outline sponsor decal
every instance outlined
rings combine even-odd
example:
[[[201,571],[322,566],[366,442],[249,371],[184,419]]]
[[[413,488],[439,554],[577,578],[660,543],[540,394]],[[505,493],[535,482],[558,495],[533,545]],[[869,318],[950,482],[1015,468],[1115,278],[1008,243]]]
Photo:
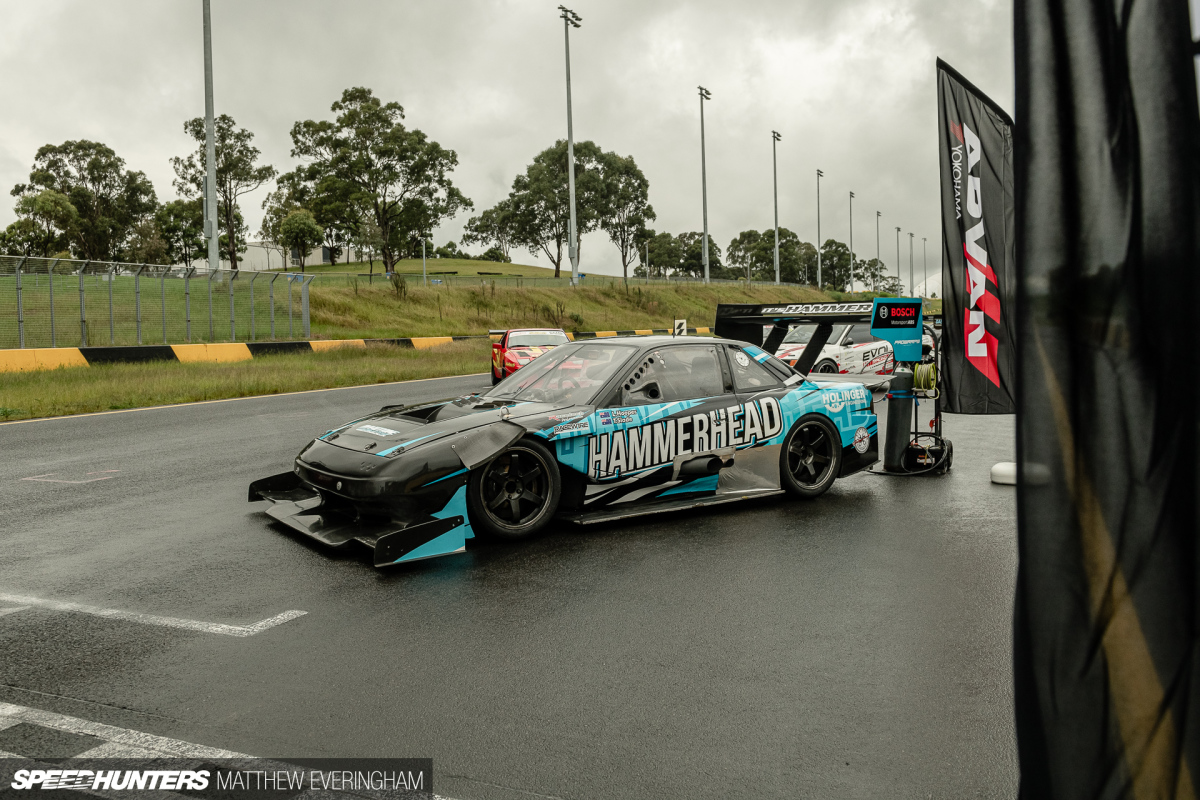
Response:
[[[921,339],[911,339],[907,340],[896,340],[895,344],[900,345],[907,345],[916,344],[920,343]]]
[[[587,412],[582,411],[572,413],[563,415],[549,415],[547,419],[557,422],[568,422],[579,418],[585,416]]]
[[[577,420],[579,421],[570,422],[558,425],[553,428],[552,434],[556,435],[562,433],[573,431],[590,430],[590,423],[586,420]]]
[[[886,319],[888,316],[888,307],[885,305],[880,307],[880,317]]]
[[[356,430],[362,432],[381,437],[387,437],[399,433],[398,431],[382,427],[371,425],[363,425],[356,428]]]
[[[676,417],[652,423],[587,437],[588,453],[587,470],[590,477],[596,479],[615,477],[635,471],[670,464],[679,455],[708,452],[729,447],[746,447],[759,445],[783,432],[783,416],[778,401],[770,396],[758,400],[714,410]]]
[[[865,427],[858,427],[855,432],[853,442],[854,449],[860,454],[865,454],[869,448],[870,444],[870,436]]]
[[[637,420],[638,414],[637,409],[617,409],[615,410],[603,410],[599,412],[599,420],[601,424],[626,424]]]
[[[832,413],[840,412],[847,403],[867,399],[867,390],[862,387],[848,387],[850,388],[826,390],[822,397],[826,409]]]
[[[860,303],[822,303],[792,304],[784,306],[764,306],[761,310],[760,315],[782,314],[787,315],[810,315],[814,316],[852,314],[871,314],[873,303]]]
[[[982,203],[983,196],[979,166],[981,161],[982,149],[979,136],[963,123],[960,144],[951,149],[951,157],[957,219],[963,220],[962,194],[963,162],[965,157],[965,205],[966,219],[961,223],[963,227],[966,280],[968,296],[964,311],[964,327],[965,351],[968,362],[994,385],[999,386],[998,357],[998,340],[985,329],[985,316],[995,323],[1000,323],[1000,303],[997,295],[988,290],[988,283],[998,287],[998,282],[983,245],[985,233]]]
[[[15,771],[11,789],[20,790],[38,788],[44,790],[89,790],[93,791],[134,790],[142,791],[149,790],[169,791],[188,790],[201,791],[208,788],[210,775],[209,770],[81,770],[67,769],[29,770],[24,769]]]

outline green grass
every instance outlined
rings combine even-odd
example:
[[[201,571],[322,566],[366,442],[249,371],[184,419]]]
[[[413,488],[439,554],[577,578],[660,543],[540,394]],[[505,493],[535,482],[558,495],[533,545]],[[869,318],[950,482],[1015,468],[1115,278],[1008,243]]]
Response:
[[[581,288],[519,287],[486,284],[475,287],[420,287],[409,284],[406,295],[400,296],[388,284],[328,286],[313,289],[310,304],[313,337],[328,338],[382,338],[486,333],[490,329],[529,326],[554,326],[576,331],[670,328],[674,319],[687,319],[690,326],[712,326],[717,303],[788,303],[827,300],[831,298],[811,288],[758,286],[748,287],[732,284],[628,285],[613,283]]]
[[[200,363],[156,362],[100,365],[33,372],[4,373],[0,385],[0,419],[17,420],[328,388],[477,373],[489,369],[490,347],[486,340],[457,342],[422,351],[377,344],[366,348],[343,348],[317,353],[264,356],[249,361],[230,363]]]

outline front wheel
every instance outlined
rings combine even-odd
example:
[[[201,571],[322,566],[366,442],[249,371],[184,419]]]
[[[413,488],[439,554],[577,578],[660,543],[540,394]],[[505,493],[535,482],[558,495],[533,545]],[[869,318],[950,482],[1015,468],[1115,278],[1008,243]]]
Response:
[[[780,457],[781,486],[791,493],[804,498],[815,498],[829,489],[840,470],[842,451],[840,435],[830,420],[822,414],[812,413],[800,418],[785,439]]]
[[[546,526],[557,510],[561,494],[561,479],[555,458],[546,447],[533,440],[522,440],[515,443],[486,465],[472,472],[468,484],[467,504],[472,527],[482,535],[494,538],[515,540],[533,536]]]
[[[834,361],[826,359],[817,364],[813,371],[820,374],[835,374],[840,372],[838,366]]]

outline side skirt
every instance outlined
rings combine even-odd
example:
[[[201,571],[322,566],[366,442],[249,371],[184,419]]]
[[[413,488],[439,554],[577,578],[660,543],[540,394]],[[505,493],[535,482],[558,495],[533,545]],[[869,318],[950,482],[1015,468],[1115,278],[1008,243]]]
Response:
[[[735,495],[724,495],[703,497],[683,498],[677,500],[656,502],[637,507],[624,509],[608,509],[596,512],[565,514],[562,518],[586,525],[660,513],[673,512],[699,507],[704,507],[741,501],[748,499],[768,497],[785,493],[780,489],[765,489],[767,490],[748,491]]]

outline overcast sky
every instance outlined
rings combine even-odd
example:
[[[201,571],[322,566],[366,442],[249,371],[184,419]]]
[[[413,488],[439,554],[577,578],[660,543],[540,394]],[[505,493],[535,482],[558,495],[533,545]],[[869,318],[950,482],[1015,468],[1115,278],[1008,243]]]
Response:
[[[571,33],[575,136],[633,157],[649,177],[657,231],[701,230],[698,83],[714,93],[705,110],[710,231],[722,250],[739,231],[772,226],[770,130],[779,130],[779,222],[810,242],[816,239],[816,169],[821,167],[821,238],[849,239],[848,191],[855,191],[855,250],[868,258],[876,254],[875,211],[882,211],[882,255],[890,267],[895,261],[895,226],[915,232],[918,273],[924,236],[934,265],[939,231],[934,58],[943,57],[1011,112],[1013,97],[1011,1],[1007,0],[683,0],[667,2],[575,0],[584,27]],[[291,168],[289,129],[297,119],[331,119],[330,105],[345,87],[366,85],[382,99],[403,104],[408,122],[459,155],[454,181],[475,202],[475,214],[507,195],[513,178],[541,150],[566,135],[563,36],[555,0],[445,0],[438,2],[379,0],[212,0],[216,109],[254,132],[264,160],[283,171]],[[38,146],[83,138],[103,142],[152,179],[161,201],[175,197],[169,159],[194,149],[181,127],[185,119],[204,114],[201,0],[0,0],[0,188],[0,225],[14,219],[8,189],[26,179]],[[599,231],[583,239],[582,271],[620,272],[617,250]],[[258,228],[265,189],[245,199],[242,209],[253,232]],[[434,232],[438,244],[460,237],[465,213]],[[541,264],[522,252],[515,260]]]

